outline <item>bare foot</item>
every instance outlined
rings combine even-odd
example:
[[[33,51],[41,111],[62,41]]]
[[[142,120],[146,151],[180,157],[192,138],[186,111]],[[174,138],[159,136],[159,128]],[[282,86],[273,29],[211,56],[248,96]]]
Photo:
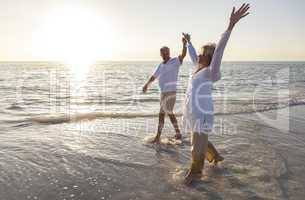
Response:
[[[156,136],[152,142],[152,143],[159,144],[161,143],[160,138],[161,137]]]
[[[189,186],[189,185],[194,181],[192,180],[199,179],[203,176],[202,175],[201,173],[192,173],[190,169],[189,171],[185,177],[184,182],[185,185]]]
[[[182,135],[179,133],[178,132],[175,136],[176,141],[177,140],[181,140],[182,139]]]
[[[222,162],[224,159],[225,158],[219,155],[215,157],[217,158],[214,159],[214,162],[217,166],[218,162]]]

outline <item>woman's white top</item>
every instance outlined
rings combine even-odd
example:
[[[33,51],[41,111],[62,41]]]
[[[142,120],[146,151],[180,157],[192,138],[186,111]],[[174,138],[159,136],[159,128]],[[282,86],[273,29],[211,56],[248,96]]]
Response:
[[[221,38],[217,45],[212,58],[210,66],[207,67],[194,74],[197,68],[198,64],[198,57],[196,51],[190,42],[188,45],[189,54],[194,65],[193,72],[190,77],[188,88],[186,94],[185,105],[183,117],[184,130],[187,132],[208,133],[212,131],[213,127],[214,119],[214,110],[212,94],[212,86],[214,82],[220,80],[221,76],[220,67],[225,48],[230,37],[231,31],[227,31],[223,33]]]

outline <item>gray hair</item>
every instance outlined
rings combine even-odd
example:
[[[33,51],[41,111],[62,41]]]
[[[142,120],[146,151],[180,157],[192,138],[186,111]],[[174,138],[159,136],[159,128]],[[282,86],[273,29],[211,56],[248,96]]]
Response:
[[[168,48],[170,47],[164,46],[160,49],[160,51],[169,50],[167,51],[171,50]]]

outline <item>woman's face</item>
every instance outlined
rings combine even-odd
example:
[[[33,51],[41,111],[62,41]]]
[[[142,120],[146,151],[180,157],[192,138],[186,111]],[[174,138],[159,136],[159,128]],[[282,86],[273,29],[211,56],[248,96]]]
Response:
[[[199,60],[199,64],[203,66],[209,66],[214,52],[215,48],[214,46],[206,45],[202,47],[202,49],[201,54],[198,56]]]
[[[201,54],[198,56],[199,60],[199,64],[205,66],[209,66],[210,62],[211,59],[209,58],[211,57],[204,54]]]

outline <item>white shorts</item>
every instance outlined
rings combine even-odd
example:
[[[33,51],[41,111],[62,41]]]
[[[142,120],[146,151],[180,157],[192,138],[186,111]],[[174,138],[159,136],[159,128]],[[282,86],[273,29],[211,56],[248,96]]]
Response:
[[[164,92],[166,93],[161,93],[160,104],[160,112],[163,113],[167,114],[171,114],[173,113],[174,105],[175,107],[176,97],[176,92]]]

